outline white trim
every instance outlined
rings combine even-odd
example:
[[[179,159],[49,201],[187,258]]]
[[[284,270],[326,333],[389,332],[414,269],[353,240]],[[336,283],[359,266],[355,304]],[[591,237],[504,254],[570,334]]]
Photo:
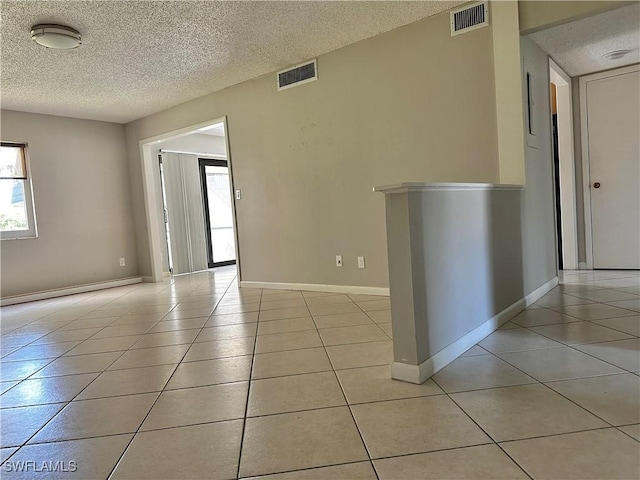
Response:
[[[227,168],[228,168],[231,197],[231,205],[234,234],[236,277],[237,282],[241,282],[241,258],[238,227],[236,203],[237,202],[242,200],[236,197],[236,189],[234,177],[234,168],[232,160],[229,129],[226,116],[223,117],[224,129],[225,134],[224,138],[227,155]]]
[[[558,285],[560,279],[556,276],[527,295],[526,295],[524,299],[525,303],[525,307],[528,307],[536,302],[546,294]]]
[[[214,154],[202,152],[185,151],[166,149],[160,149],[158,153],[172,153],[177,154],[196,155],[201,157],[205,157],[213,159],[227,160],[227,156],[222,154]]]
[[[161,243],[158,232],[161,224],[165,223],[159,219],[155,203],[159,193],[156,188],[153,172],[153,161],[151,153],[151,144],[143,140],[139,142],[140,147],[139,153],[141,165],[145,214],[151,271],[150,277],[152,282],[158,282],[162,281],[162,276],[163,268]]]
[[[480,325],[418,365],[411,365],[398,362],[393,362],[391,366],[391,378],[416,384],[422,384],[429,378],[461,355],[470,348],[489,335],[502,325],[513,318],[552,289],[558,284],[558,277],[555,277],[524,297],[520,299]]]
[[[549,58],[550,79],[556,86],[556,95],[558,126],[558,152],[560,164],[560,194],[561,216],[563,268],[573,270],[578,269],[578,240],[575,177],[574,130],[573,122],[572,91],[571,78],[556,63],[553,59]]]
[[[581,132],[582,168],[582,181],[584,222],[585,248],[585,269],[593,269],[592,225],[591,222],[591,206],[589,160],[588,137],[587,114],[586,77],[579,78],[580,92],[580,110]]]
[[[465,190],[475,191],[480,190],[521,190],[525,187],[521,185],[500,184],[482,183],[429,183],[407,182],[402,183],[373,187],[373,192],[381,192],[386,194],[393,193],[405,193],[409,191],[444,190],[458,191]]]
[[[271,289],[284,290],[296,290],[309,291],[354,294],[374,295],[383,296],[389,296],[389,288],[379,287],[357,286],[337,285],[315,284],[293,283],[265,282],[247,281],[240,281],[240,288],[247,288]]]
[[[82,285],[33,293],[0,298],[0,306],[6,306],[47,299],[87,292],[134,284],[141,283],[142,277],[132,277],[128,278]]]
[[[26,178],[17,179],[23,181],[23,192],[28,228],[24,230],[12,230],[0,231],[0,240],[25,240],[38,238],[37,220],[36,217],[31,170],[31,164],[29,154],[29,147],[27,142],[23,142],[3,141],[2,143],[8,146],[19,147],[22,151],[24,161],[25,175]]]
[[[593,237],[591,209],[591,199],[590,190],[591,186],[590,171],[587,105],[587,86],[588,82],[640,71],[640,64],[629,66],[607,71],[584,76],[579,78],[580,92],[580,109],[581,131],[582,161],[583,185],[584,218],[585,230],[586,269],[593,269]]]

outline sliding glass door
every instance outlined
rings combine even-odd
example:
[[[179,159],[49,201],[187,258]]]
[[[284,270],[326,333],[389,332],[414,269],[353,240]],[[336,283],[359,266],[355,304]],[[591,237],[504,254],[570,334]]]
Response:
[[[227,160],[216,160],[199,158],[205,221],[208,244],[208,268],[219,266],[235,264],[236,260],[235,241],[233,226],[232,195]]]

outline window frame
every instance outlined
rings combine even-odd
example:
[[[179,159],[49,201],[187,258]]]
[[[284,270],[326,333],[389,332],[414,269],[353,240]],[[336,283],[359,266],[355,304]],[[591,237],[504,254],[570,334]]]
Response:
[[[0,179],[6,179],[23,180],[24,189],[25,207],[27,216],[28,228],[22,230],[0,231],[0,240],[11,240],[37,238],[38,236],[34,201],[31,177],[29,156],[28,149],[28,144],[25,142],[0,141],[0,146],[5,147],[20,147],[22,152],[23,173],[24,177],[0,177]]]

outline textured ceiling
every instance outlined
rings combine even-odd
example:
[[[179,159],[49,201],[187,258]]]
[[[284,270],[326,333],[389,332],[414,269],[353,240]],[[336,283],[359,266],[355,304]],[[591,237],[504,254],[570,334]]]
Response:
[[[348,1],[276,1],[270,2],[236,1],[77,1],[1,0],[1,108],[111,121],[124,123],[244,81],[300,62],[358,41],[441,12],[466,2],[456,1]],[[30,40],[30,26],[40,23],[62,23],[79,30],[82,35],[83,46],[71,51],[46,50]]]
[[[569,76],[577,76],[632,64],[640,62],[640,3],[621,8],[531,34],[531,38],[562,67]],[[603,57],[605,53],[624,49],[633,51],[619,60],[609,60]]]

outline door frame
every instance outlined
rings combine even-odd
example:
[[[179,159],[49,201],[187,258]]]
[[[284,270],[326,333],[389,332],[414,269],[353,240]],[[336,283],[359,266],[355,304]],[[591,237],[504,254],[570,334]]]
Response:
[[[591,200],[591,186],[588,132],[587,100],[587,87],[589,82],[622,75],[635,72],[640,72],[640,64],[628,66],[588,75],[583,76],[579,78],[580,92],[581,145],[582,149],[582,160],[583,192],[584,212],[586,267],[588,269],[593,269],[593,236],[592,223]]]
[[[558,152],[560,167],[560,178],[555,180],[559,182],[560,190],[560,196],[559,200],[561,213],[562,249],[563,268],[567,270],[578,270],[578,236],[576,206],[576,185],[574,145],[574,132],[572,102],[572,90],[571,79],[553,59],[549,58],[550,81],[556,85],[557,98],[558,144]]]
[[[162,282],[164,278],[163,272],[162,245],[160,234],[160,222],[165,220],[159,218],[157,206],[159,192],[154,181],[154,172],[155,165],[152,153],[152,147],[156,147],[163,141],[186,136],[203,130],[216,124],[224,123],[225,139],[231,189],[234,193],[233,166],[227,117],[223,116],[203,122],[143,139],[139,141],[139,152],[142,172],[144,204],[147,226],[148,241],[150,256],[151,275],[142,277],[144,282]],[[238,284],[241,280],[241,254],[239,246],[239,235],[236,211],[235,195],[232,201],[232,207],[234,231],[234,236],[236,247],[236,271]]]
[[[208,267],[212,268],[232,265],[236,264],[236,260],[231,260],[219,262],[214,262],[213,257],[213,245],[211,235],[210,217],[208,191],[206,177],[206,166],[220,166],[228,169],[228,161],[224,159],[208,158],[198,157],[199,170],[200,174],[202,196],[205,225],[205,233],[207,241],[207,257]],[[230,190],[231,199],[233,204],[233,190]],[[235,228],[233,222],[232,220],[232,228]]]

